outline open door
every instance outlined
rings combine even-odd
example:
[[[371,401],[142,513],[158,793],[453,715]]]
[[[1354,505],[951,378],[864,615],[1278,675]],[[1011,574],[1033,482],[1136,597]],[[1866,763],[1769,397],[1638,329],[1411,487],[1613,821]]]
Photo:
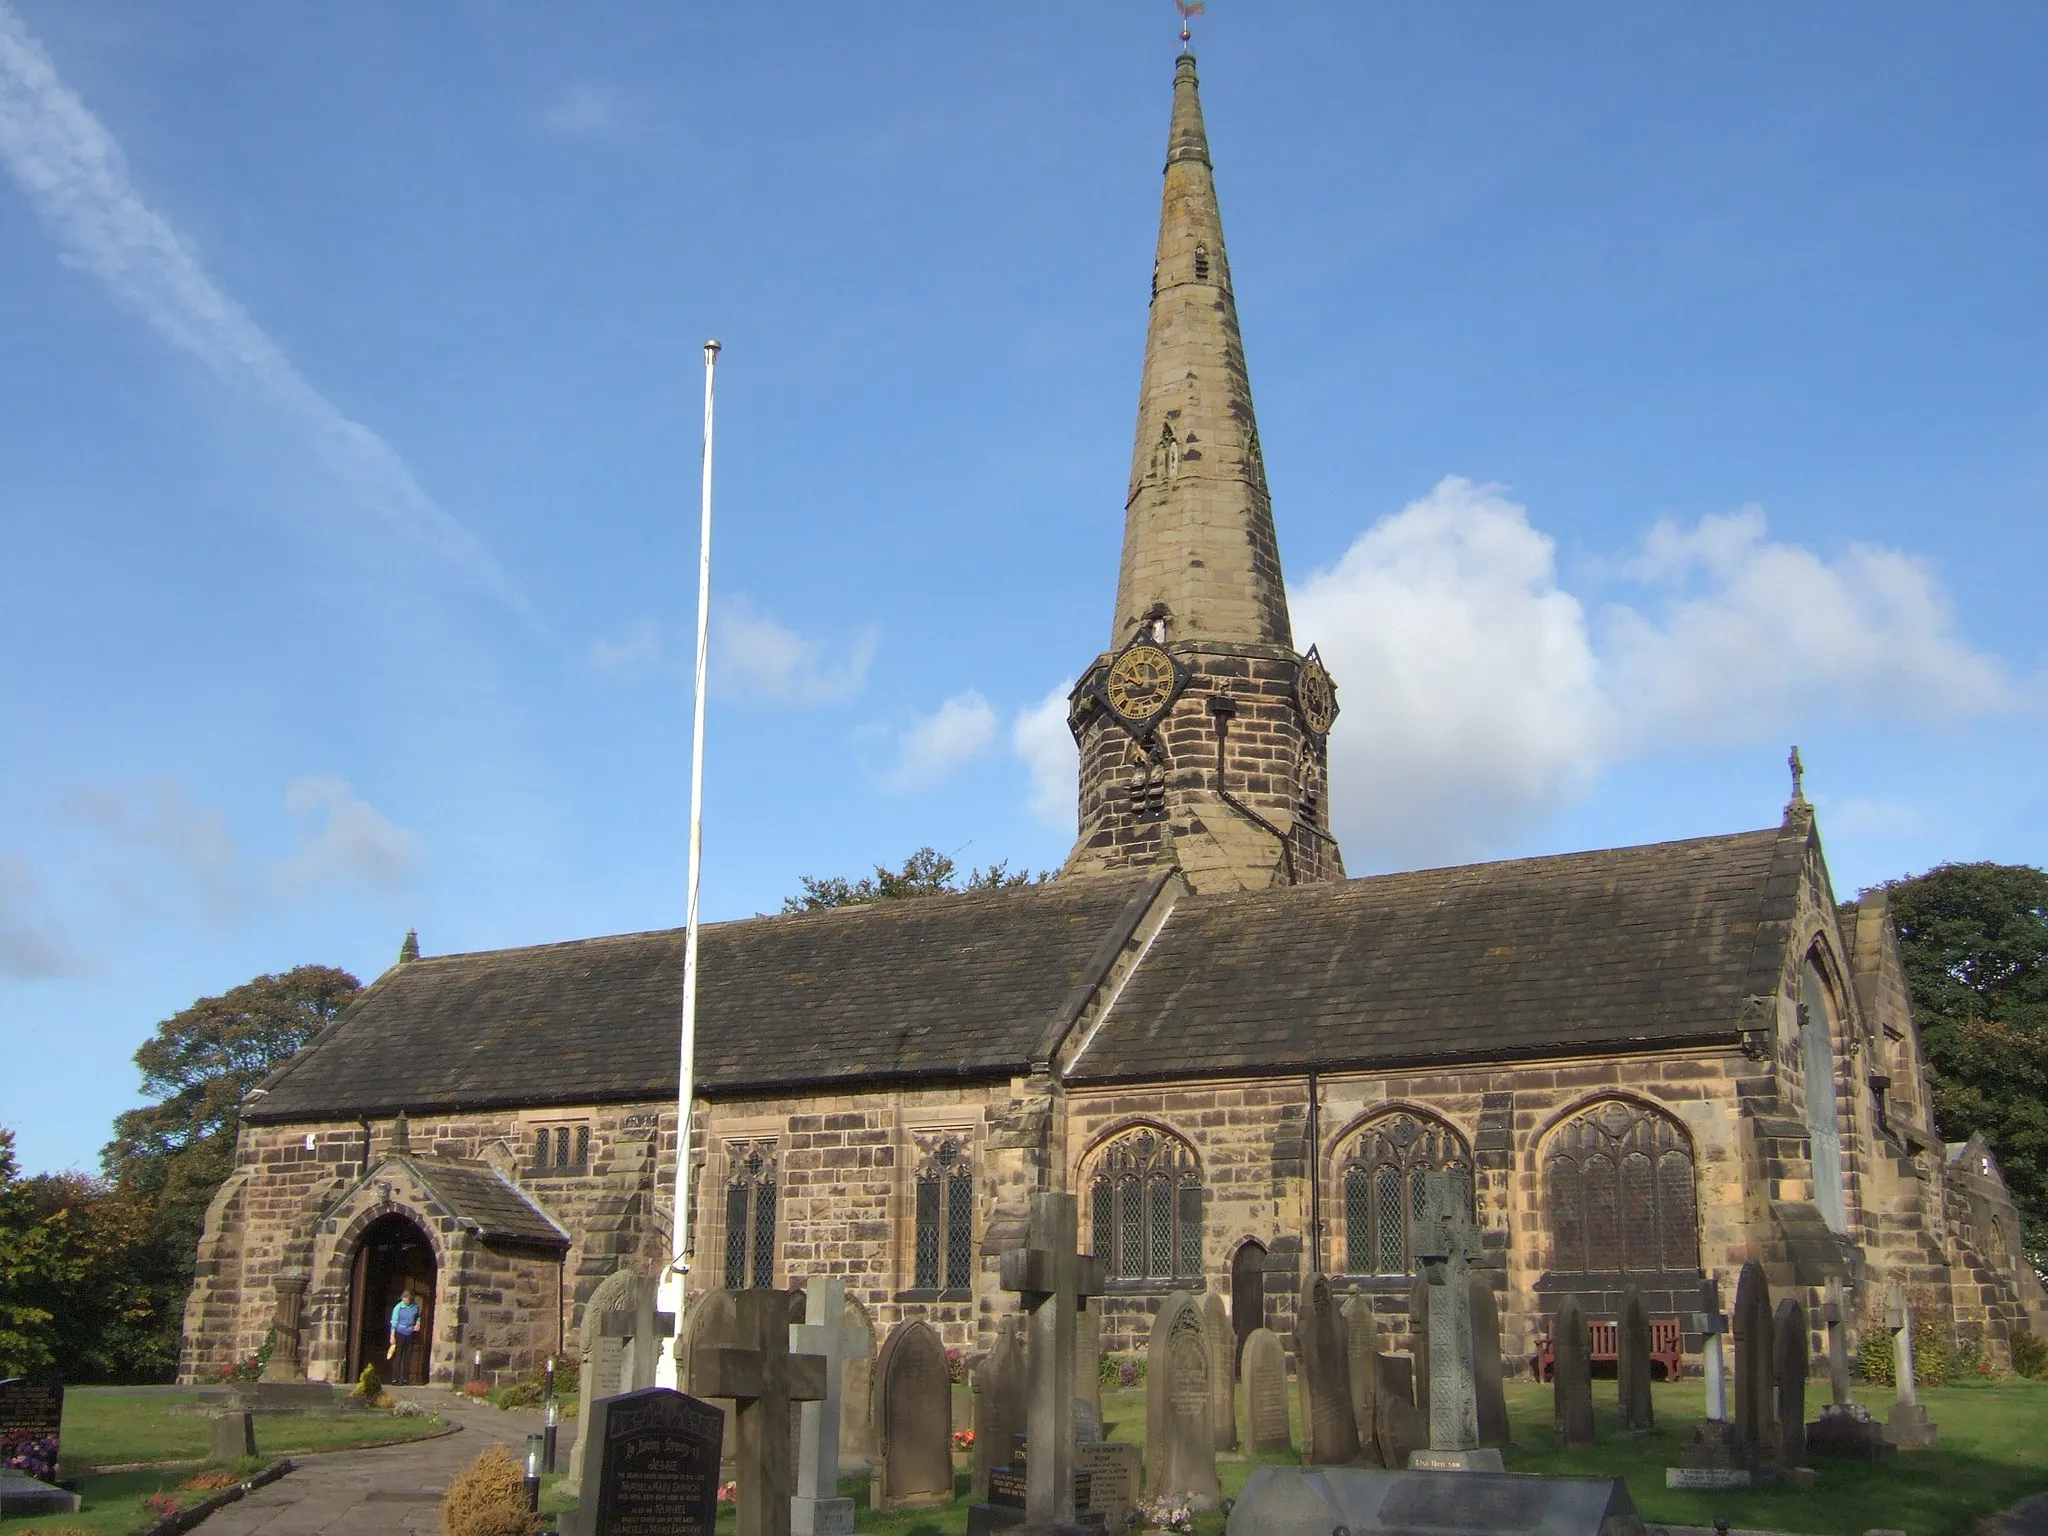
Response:
[[[385,1381],[392,1385],[424,1385],[432,1367],[437,1269],[433,1249],[424,1231],[408,1216],[394,1211],[376,1220],[363,1233],[352,1265],[348,1370],[350,1381],[358,1379],[365,1365],[374,1364]],[[420,1344],[402,1380],[394,1362],[388,1359],[391,1311],[409,1285],[421,1309]]]

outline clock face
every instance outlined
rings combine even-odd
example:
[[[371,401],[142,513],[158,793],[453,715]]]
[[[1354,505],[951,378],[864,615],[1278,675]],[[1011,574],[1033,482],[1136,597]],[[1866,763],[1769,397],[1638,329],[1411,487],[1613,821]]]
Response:
[[[1103,690],[1110,706],[1127,721],[1142,724],[1156,719],[1170,705],[1177,683],[1176,671],[1170,656],[1156,644],[1141,643],[1127,649],[1110,665]]]
[[[1337,709],[1333,683],[1318,654],[1312,649],[1299,667],[1295,688],[1297,704],[1307,728],[1317,736],[1325,736],[1333,724]]]

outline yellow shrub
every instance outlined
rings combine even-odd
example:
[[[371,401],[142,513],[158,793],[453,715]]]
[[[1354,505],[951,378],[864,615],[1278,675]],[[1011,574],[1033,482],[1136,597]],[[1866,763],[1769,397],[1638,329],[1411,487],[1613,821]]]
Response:
[[[523,1469],[504,1449],[495,1446],[481,1454],[471,1466],[452,1479],[441,1507],[441,1536],[530,1536],[543,1528],[541,1518],[527,1511]]]

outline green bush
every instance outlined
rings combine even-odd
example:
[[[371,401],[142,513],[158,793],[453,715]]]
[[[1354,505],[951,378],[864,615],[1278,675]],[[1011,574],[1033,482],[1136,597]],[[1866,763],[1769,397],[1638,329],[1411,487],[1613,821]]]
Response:
[[[542,1519],[527,1509],[523,1468],[502,1447],[492,1447],[451,1481],[441,1506],[441,1529],[444,1536],[530,1536],[543,1528]]]
[[[1914,1324],[1914,1355],[1916,1386],[1945,1386],[1967,1370],[1973,1374],[1984,1368],[1981,1346],[1965,1346],[1971,1352],[1966,1362],[1958,1356],[1945,1329],[1930,1317],[1919,1317]],[[1893,1336],[1880,1319],[1865,1323],[1857,1358],[1863,1379],[1876,1385],[1895,1386]]]
[[[2026,1330],[2016,1330],[2010,1340],[2013,1368],[2017,1374],[2032,1379],[2048,1379],[2048,1342]]]
[[[383,1393],[384,1385],[374,1364],[366,1364],[356,1385],[350,1393],[351,1397],[374,1402]]]

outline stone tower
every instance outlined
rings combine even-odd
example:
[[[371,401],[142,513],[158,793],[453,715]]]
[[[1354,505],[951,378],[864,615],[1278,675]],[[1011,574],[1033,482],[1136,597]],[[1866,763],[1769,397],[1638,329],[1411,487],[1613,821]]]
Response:
[[[1162,209],[1117,598],[1109,648],[1090,665],[1071,695],[1069,722],[1080,748],[1079,835],[1064,872],[1078,874],[1149,865],[1177,865],[1198,890],[1248,889],[1343,878],[1340,851],[1327,830],[1327,734],[1337,705],[1320,658],[1295,651],[1192,54],[1177,62]]]

